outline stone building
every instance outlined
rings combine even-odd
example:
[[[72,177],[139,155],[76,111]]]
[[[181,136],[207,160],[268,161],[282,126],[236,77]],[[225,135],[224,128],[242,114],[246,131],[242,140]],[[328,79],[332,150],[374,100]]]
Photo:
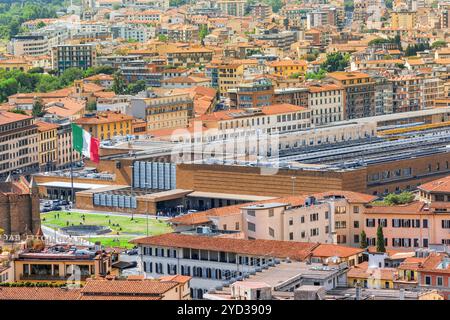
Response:
[[[0,228],[4,230],[4,234],[8,236],[32,234],[36,234],[40,226],[38,189],[37,186],[33,181],[29,182],[22,176],[18,180],[14,181],[9,177],[5,182],[0,182]]]

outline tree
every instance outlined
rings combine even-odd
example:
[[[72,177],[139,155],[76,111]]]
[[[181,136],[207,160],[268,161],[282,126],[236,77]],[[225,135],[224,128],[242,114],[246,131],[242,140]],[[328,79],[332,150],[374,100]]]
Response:
[[[60,77],[60,81],[63,86],[67,86],[70,85],[76,80],[82,79],[84,75],[84,71],[78,68],[68,68],[62,73]]]
[[[143,80],[139,80],[134,83],[129,84],[127,87],[126,92],[127,94],[134,95],[146,89],[146,82]]]
[[[209,33],[208,28],[206,25],[202,25],[200,28],[199,33],[199,40],[201,41],[205,40],[204,39],[208,34]]]
[[[160,34],[158,37],[159,41],[163,42],[167,42],[168,41],[168,37],[166,35]]]
[[[25,115],[27,114],[24,110],[16,108],[12,109],[11,109],[8,111],[13,113]]]
[[[32,111],[32,115],[35,117],[41,117],[43,116],[45,112],[44,111],[44,106],[43,102],[41,98],[38,98],[33,104]]]
[[[36,26],[38,29],[45,27],[46,25],[43,21],[39,21]]]
[[[377,235],[376,248],[377,252],[384,252],[386,251],[385,247],[385,243],[384,239],[383,230],[381,225],[379,225],[377,231]]]
[[[446,47],[447,46],[447,42],[443,40],[438,40],[434,42],[433,42],[431,46],[432,49],[437,49],[442,47]]]
[[[90,111],[96,111],[97,109],[97,103],[94,101],[92,101],[88,103],[86,107],[87,110]]]
[[[347,66],[349,66],[350,56],[347,54],[343,54],[340,52],[335,52],[337,53],[332,53],[327,55],[326,61],[321,64],[321,68],[328,72],[343,71],[344,71]]]
[[[114,79],[112,89],[116,94],[124,94],[126,89],[125,83],[121,72],[119,71],[115,73],[114,74]]]
[[[360,236],[360,248],[364,249],[368,247],[367,238],[366,234],[364,230],[362,230]]]
[[[306,74],[306,78],[307,80],[311,79],[316,80],[320,80],[326,77],[326,71],[323,69],[321,69],[317,72],[309,72]]]

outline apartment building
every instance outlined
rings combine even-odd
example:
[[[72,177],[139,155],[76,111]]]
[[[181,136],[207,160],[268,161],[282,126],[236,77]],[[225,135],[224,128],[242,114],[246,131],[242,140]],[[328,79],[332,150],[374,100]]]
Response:
[[[36,124],[38,128],[38,139],[39,165],[40,171],[52,171],[56,169],[58,162],[58,137],[57,133],[59,125],[41,121],[37,121]]]
[[[303,78],[306,72],[307,68],[307,63],[302,60],[282,60],[278,61],[270,62],[268,65],[271,74],[283,77],[288,77],[295,76]]]
[[[391,13],[391,26],[393,29],[412,30],[416,27],[417,23],[417,12],[415,11],[395,11]]]
[[[80,44],[78,45],[59,45],[52,48],[52,65],[53,69],[57,70],[59,74],[63,73],[66,69],[73,68],[77,68],[85,70],[96,65],[97,64],[96,59],[97,58],[96,49],[95,45],[91,44]]]
[[[246,1],[244,0],[220,0],[216,2],[218,6],[222,15],[227,15],[232,16],[243,17],[245,13],[245,9]]]
[[[412,111],[416,111],[422,109],[423,103],[423,77],[415,75],[406,75],[390,78],[387,80],[392,84],[393,90],[393,113]]]
[[[160,93],[153,93],[149,96],[145,98],[135,98],[131,99],[131,109],[134,117],[146,120],[147,126],[147,131],[151,131],[163,129],[168,129],[183,128],[187,126],[190,120],[194,115],[194,102],[188,93],[174,92],[171,90],[165,90]]]
[[[8,52],[15,56],[41,56],[49,54],[50,49],[49,42],[48,38],[43,35],[17,35],[12,37],[8,46]]]
[[[228,95],[230,99],[230,104],[231,108],[241,109],[268,106],[274,104],[274,89],[272,84],[270,80],[266,78],[261,78],[259,79],[253,79],[250,81],[237,84],[235,88],[228,89]]]
[[[274,105],[257,108],[249,108],[240,110],[220,111],[198,117],[194,120],[201,123],[204,128],[217,130],[217,135],[226,137],[228,135],[232,136],[244,131],[265,133],[270,134],[292,132],[298,130],[310,128],[311,124],[311,114],[309,110],[304,107],[286,104]]]
[[[315,83],[307,86],[309,95],[308,96],[308,107],[311,111],[311,121],[315,126],[326,125],[331,123],[344,120],[344,89],[341,85],[322,83]]]
[[[111,26],[111,32],[114,40],[118,38],[128,40],[134,40],[143,43],[155,37],[156,33],[155,28],[151,28],[146,25],[140,24],[122,23],[118,23]]]
[[[209,232],[205,229],[201,229],[201,233],[194,234],[172,233],[156,236],[132,240],[131,242],[138,246],[141,260],[141,270],[148,276],[156,278],[178,274],[191,277],[191,295],[193,299],[201,299],[208,290],[242,279],[246,275],[266,267],[275,265],[276,261],[288,258],[293,261],[304,261],[310,258],[312,249],[318,244],[296,242],[261,240],[246,240],[227,237]]]
[[[257,3],[255,4],[250,6],[250,8],[251,16],[255,18],[260,21],[265,21],[269,18],[272,13],[272,8],[270,5],[262,3]]]
[[[0,111],[0,180],[4,180],[11,173],[15,174],[20,173],[26,174],[39,171],[39,165],[38,134],[38,129],[34,122],[34,117],[4,111]]]
[[[181,25],[170,25],[167,31],[167,36],[169,40],[169,41],[178,42],[188,42],[195,41],[199,39],[199,27],[195,25],[190,25],[185,24]]]
[[[339,244],[356,247],[360,246],[360,233],[363,228],[363,213],[364,205],[374,200],[375,197],[354,192],[337,191],[318,194],[314,194],[308,197],[302,196],[288,198],[289,202],[277,201],[251,205],[241,207],[242,231],[248,239],[261,239]],[[295,188],[295,180],[292,180],[292,187]]]
[[[341,85],[344,89],[345,98],[344,107],[344,120],[374,116],[375,114],[375,83],[371,77],[367,74],[358,72],[334,72],[327,75],[335,84]]]
[[[217,83],[220,95],[223,96],[227,96],[229,90],[235,88],[238,84],[242,82],[244,73],[244,65],[240,63],[230,63],[228,64],[221,64],[216,66],[217,72]]]
[[[380,224],[383,228],[386,247],[392,249],[405,248],[412,249],[416,248],[427,247],[432,244],[450,244],[450,216],[448,202],[450,199],[446,194],[450,194],[449,181],[448,175],[447,177],[432,181],[419,186],[419,199],[405,205],[385,206],[369,206],[364,211],[365,222],[364,223],[364,229],[367,235],[369,245],[375,245],[376,241],[376,229]]]
[[[179,49],[167,51],[166,55],[167,57],[167,64],[176,67],[181,67],[179,66],[186,67],[196,65],[204,65],[211,62],[213,54],[212,50],[201,48],[190,48],[186,49]]]
[[[74,122],[80,126],[94,137],[101,141],[110,139],[116,136],[124,136],[132,134],[132,124],[133,116],[128,115],[113,111],[106,111],[102,112],[98,112],[97,114],[85,114],[85,116],[77,120]]]

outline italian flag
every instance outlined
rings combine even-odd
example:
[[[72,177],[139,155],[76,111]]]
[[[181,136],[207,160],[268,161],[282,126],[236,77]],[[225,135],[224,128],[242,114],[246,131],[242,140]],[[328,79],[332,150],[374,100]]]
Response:
[[[72,123],[72,137],[73,149],[77,151],[87,158],[96,163],[99,163],[99,149],[100,143],[99,139],[92,137],[90,133],[83,129],[79,126]]]

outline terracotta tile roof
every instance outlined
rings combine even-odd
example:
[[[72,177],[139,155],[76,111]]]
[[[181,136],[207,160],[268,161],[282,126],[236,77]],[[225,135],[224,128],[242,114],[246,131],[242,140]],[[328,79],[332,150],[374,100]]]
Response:
[[[101,112],[96,115],[97,116],[89,117],[84,117],[74,121],[78,124],[83,125],[90,124],[94,124],[109,123],[121,121],[130,121],[134,118],[132,116],[112,111],[104,111],[106,112]]]
[[[423,263],[421,268],[420,271],[424,271],[434,273],[450,273],[450,263],[447,263],[443,266],[441,265],[445,257],[449,257],[444,254],[430,254]]]
[[[136,296],[132,295],[130,296],[116,295],[118,296],[110,295],[84,295],[79,298],[79,300],[160,300],[163,298],[159,296]]]
[[[289,204],[293,206],[304,204],[307,196],[292,196],[290,197],[286,197],[269,200],[260,201],[234,205],[217,208],[210,209],[205,211],[188,214],[182,216],[176,217],[170,220],[171,223],[183,225],[193,225],[209,223],[210,221],[210,217],[224,216],[240,214],[240,208],[247,206],[258,204],[275,202],[280,203],[284,203]]]
[[[425,205],[425,203],[419,201],[415,201],[408,204],[403,205],[385,206],[370,206],[365,209],[365,214],[418,214],[422,213],[423,214],[427,214],[427,211],[422,210]]]
[[[293,66],[301,66],[305,67],[307,65],[306,61],[302,60],[280,60],[278,61],[270,62],[268,65],[272,67],[276,67]]]
[[[0,300],[78,300],[80,293],[80,289],[66,289],[58,288],[36,287],[0,287]]]
[[[15,122],[32,118],[31,116],[19,114],[11,112],[5,111],[0,111],[0,125],[2,125]]]
[[[398,268],[400,270],[412,270],[416,271],[420,269],[425,261],[426,261],[426,258],[412,257],[408,257],[402,262]]]
[[[352,256],[357,255],[365,251],[364,249],[350,247],[333,244],[319,244],[319,246],[314,249],[313,252],[313,257],[333,257],[335,256],[343,258],[347,258]]]
[[[366,279],[371,278],[383,280],[393,280],[397,278],[397,270],[394,268],[368,268],[368,262],[364,262],[353,267],[348,271],[347,276],[349,278],[353,278]]]
[[[306,259],[310,256],[312,251],[318,244],[312,243],[287,241],[265,240],[258,239],[256,240],[248,240],[207,236],[199,236],[174,233],[170,233],[156,236],[137,239],[130,241],[132,244],[153,245],[165,247],[187,248],[219,251],[256,256],[274,257],[281,258],[289,258],[298,261],[302,261]]]
[[[157,295],[161,295],[178,285],[178,283],[173,281],[163,281],[147,279],[143,280],[118,280],[88,279],[81,291],[84,296],[89,295]]]
[[[377,197],[375,196],[357,192],[350,191],[332,190],[334,191],[330,191],[319,193],[313,194],[313,196],[319,199],[323,198],[338,197],[343,197],[351,203],[369,203],[377,199]]]
[[[41,132],[47,131],[59,128],[59,125],[57,124],[50,123],[42,121],[38,121],[35,123],[38,127],[38,131]]]
[[[198,120],[211,121],[217,121],[230,120],[239,118],[244,117],[249,117],[260,116],[261,114],[248,112],[248,110],[236,109],[238,110],[228,110],[215,112],[198,117]],[[295,105],[289,104],[273,104],[275,105],[266,106],[259,108],[262,114],[266,115],[274,115],[286,113],[292,113],[299,112],[307,110],[307,108]]]
[[[369,75],[364,73],[358,72],[344,72],[339,71],[337,72],[333,72],[328,74],[329,77],[339,80],[344,80],[361,79],[370,77]]]
[[[181,275],[173,275],[169,276],[159,277],[160,281],[170,281],[184,284],[185,283],[189,282],[192,278],[193,277]]]
[[[418,187],[419,189],[428,192],[442,192],[446,193],[450,192],[450,175],[443,178],[442,178],[423,184]]]

